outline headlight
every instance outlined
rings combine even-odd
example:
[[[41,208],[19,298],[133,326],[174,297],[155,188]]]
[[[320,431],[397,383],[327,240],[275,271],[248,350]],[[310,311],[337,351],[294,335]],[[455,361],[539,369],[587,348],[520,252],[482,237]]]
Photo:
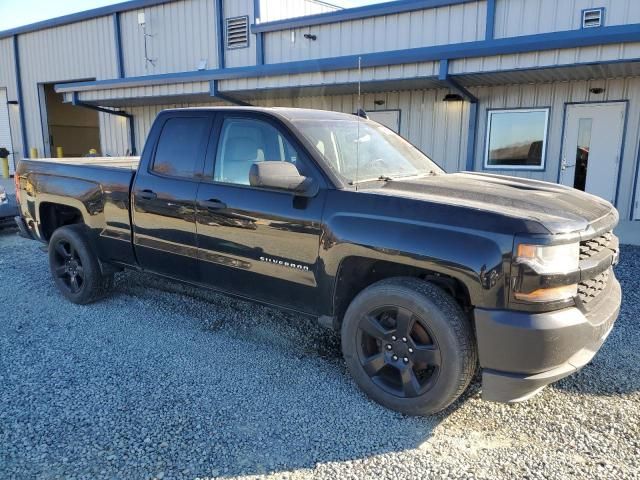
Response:
[[[538,275],[564,275],[576,272],[579,268],[579,243],[560,245],[540,245],[522,244],[518,246],[515,263],[525,265]],[[537,289],[529,292],[513,292],[517,300],[535,303],[553,302],[571,299],[577,295],[577,284],[571,284]]]
[[[524,264],[528,266],[537,273],[542,275],[563,274],[574,272],[578,270],[579,266],[579,243],[571,243],[569,244],[548,246],[542,245],[538,245],[522,244],[518,246],[516,258],[516,263]]]

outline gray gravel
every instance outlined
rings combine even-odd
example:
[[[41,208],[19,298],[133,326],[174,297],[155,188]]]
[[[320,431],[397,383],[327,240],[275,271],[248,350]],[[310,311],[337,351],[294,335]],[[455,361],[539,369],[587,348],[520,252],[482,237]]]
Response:
[[[0,234],[0,478],[185,478],[265,476],[294,479],[405,478],[640,478],[640,247],[624,247],[618,272],[625,294],[622,316],[599,355],[580,373],[556,385],[526,404],[508,406],[480,401],[478,384],[473,384],[464,401],[433,418],[407,418],[384,409],[366,399],[349,378],[339,355],[338,338],[303,318],[132,273],[119,274],[114,295],[90,307],[68,304],[56,292],[38,243],[18,239],[12,231]]]

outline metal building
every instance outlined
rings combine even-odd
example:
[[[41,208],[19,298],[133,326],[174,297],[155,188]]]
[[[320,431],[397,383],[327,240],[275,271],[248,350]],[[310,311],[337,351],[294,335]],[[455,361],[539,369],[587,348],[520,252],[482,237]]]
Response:
[[[0,33],[0,146],[8,144],[15,161],[35,147],[41,155],[52,156],[60,145],[68,155],[81,153],[91,146],[105,155],[138,154],[157,111],[170,107],[235,103],[309,107],[354,112],[360,101],[371,117],[398,131],[449,171],[473,170],[528,177],[571,185],[611,200],[621,212],[620,235],[630,241],[640,241],[640,4],[637,0],[404,0],[344,10],[319,0],[133,0]]]

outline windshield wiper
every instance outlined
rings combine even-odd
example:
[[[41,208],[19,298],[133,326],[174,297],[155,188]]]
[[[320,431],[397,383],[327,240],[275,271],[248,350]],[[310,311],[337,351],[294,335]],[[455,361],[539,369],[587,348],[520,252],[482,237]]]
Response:
[[[376,178],[372,178],[356,180],[351,180],[349,183],[351,186],[369,182],[380,181],[389,182],[395,180],[391,177],[382,175]]]

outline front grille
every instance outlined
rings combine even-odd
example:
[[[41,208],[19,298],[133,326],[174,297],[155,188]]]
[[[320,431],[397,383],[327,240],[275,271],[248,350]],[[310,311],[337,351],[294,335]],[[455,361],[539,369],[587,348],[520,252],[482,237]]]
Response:
[[[609,231],[599,236],[588,240],[580,242],[580,260],[585,260],[597,254],[606,248],[611,244],[613,237],[613,233]]]
[[[592,301],[597,298],[600,293],[606,288],[611,274],[611,270],[606,270],[593,278],[582,282],[578,284],[578,296],[584,304],[588,304]]]

